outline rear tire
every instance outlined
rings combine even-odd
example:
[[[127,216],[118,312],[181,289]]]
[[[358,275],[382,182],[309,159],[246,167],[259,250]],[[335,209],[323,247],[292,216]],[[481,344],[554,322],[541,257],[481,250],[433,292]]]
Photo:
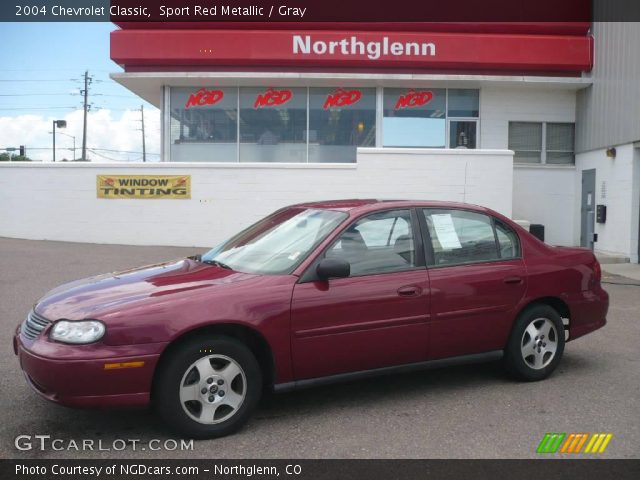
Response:
[[[564,349],[565,341],[564,326],[561,318],[557,311],[548,305],[540,304],[526,309],[520,314],[515,323],[505,351],[505,365],[509,373],[520,380],[531,381],[537,381],[545,379],[555,370],[561,359]]]
[[[169,426],[187,437],[198,439],[221,437],[233,433],[244,425],[259,402],[262,390],[262,376],[260,368],[255,357],[248,347],[234,338],[225,336],[212,336],[201,338],[192,338],[179,345],[163,359],[158,371],[153,394],[154,402],[160,416]]]

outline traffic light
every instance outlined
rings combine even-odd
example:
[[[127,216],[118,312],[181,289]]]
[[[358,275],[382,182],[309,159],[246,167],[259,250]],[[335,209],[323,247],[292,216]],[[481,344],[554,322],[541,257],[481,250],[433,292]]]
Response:
[[[26,150],[24,145],[20,145],[19,150],[19,154],[21,157],[25,157],[26,155]]]

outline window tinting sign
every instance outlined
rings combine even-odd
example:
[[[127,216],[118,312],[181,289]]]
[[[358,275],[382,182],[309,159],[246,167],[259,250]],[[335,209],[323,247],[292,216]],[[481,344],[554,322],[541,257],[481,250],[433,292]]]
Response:
[[[190,95],[186,103],[185,104],[185,108],[188,109],[193,107],[204,106],[210,106],[215,104],[221,101],[224,96],[223,90],[207,90],[206,88],[202,88],[194,93]]]
[[[110,199],[191,199],[191,175],[96,175],[97,198]]]
[[[356,104],[360,100],[362,96],[362,92],[359,90],[346,90],[339,88],[327,96],[323,108],[325,110],[336,107],[343,107],[350,106]]]
[[[432,91],[421,91],[409,90],[408,92],[399,96],[397,101],[395,105],[395,110],[398,110],[406,108],[411,108],[420,107],[425,105],[433,99],[434,95]]]
[[[270,88],[264,92],[257,95],[254,105],[255,109],[270,107],[280,106],[290,101],[293,97],[293,91],[285,89],[281,90],[277,90]]]

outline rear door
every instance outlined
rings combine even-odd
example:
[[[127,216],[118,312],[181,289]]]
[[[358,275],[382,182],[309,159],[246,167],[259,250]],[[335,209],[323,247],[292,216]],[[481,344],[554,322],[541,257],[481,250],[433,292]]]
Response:
[[[425,236],[431,291],[430,358],[441,358],[503,349],[509,334],[516,309],[526,290],[526,271],[517,234],[504,223],[488,215],[460,209],[423,209],[419,216]]]
[[[351,277],[298,283],[294,289],[291,312],[292,328],[292,351],[295,376],[298,380],[422,361],[427,359],[428,338],[429,288],[421,237],[418,232],[416,213],[407,208],[370,214],[357,220],[347,227],[321,257],[332,257],[347,260],[351,266]]]

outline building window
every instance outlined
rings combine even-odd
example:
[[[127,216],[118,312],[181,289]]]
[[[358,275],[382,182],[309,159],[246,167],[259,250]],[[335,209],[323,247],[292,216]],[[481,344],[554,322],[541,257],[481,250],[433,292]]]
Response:
[[[508,148],[514,151],[514,162],[519,163],[542,163],[542,123],[526,122],[509,122],[509,133]]]
[[[240,112],[239,121],[240,143],[239,161],[244,162],[307,162],[307,88],[240,88]]]
[[[384,88],[383,133],[383,147],[417,147],[446,148],[446,89],[406,89]]]
[[[466,148],[473,149],[477,148],[476,137],[477,139],[477,121],[455,120],[449,120],[449,144],[450,148]]]
[[[223,162],[236,161],[237,153],[237,88],[226,88],[210,87],[198,88],[171,88],[170,105],[171,116],[170,125],[171,161],[200,161]]]
[[[309,162],[356,162],[357,147],[374,147],[376,130],[376,92],[374,88],[309,88]]]
[[[571,165],[575,164],[574,147],[574,142],[575,128],[574,124],[566,123],[546,123],[546,164],[558,164]]]
[[[169,98],[170,120],[166,132],[170,142],[170,159],[177,162],[271,162],[294,163],[356,163],[358,147],[479,148],[479,89],[384,88],[330,87],[223,87],[212,85],[203,87],[170,87]],[[549,162],[561,163],[574,154],[561,142],[566,137],[561,123],[558,127]]]
[[[477,118],[479,115],[479,90],[475,89],[448,89],[448,100],[447,105],[448,109],[447,113],[448,117],[458,117]]]
[[[479,90],[475,89],[449,89],[447,92],[447,117],[449,120],[449,148],[466,148],[473,149],[477,148],[477,143],[479,108]]]
[[[479,89],[400,89],[388,88],[384,90],[383,135],[383,147],[453,148],[477,148],[479,105]]]
[[[522,122],[509,122],[509,135],[508,148],[514,151],[514,162],[529,164],[550,164],[571,165],[575,164],[574,147],[575,124],[570,123]]]

